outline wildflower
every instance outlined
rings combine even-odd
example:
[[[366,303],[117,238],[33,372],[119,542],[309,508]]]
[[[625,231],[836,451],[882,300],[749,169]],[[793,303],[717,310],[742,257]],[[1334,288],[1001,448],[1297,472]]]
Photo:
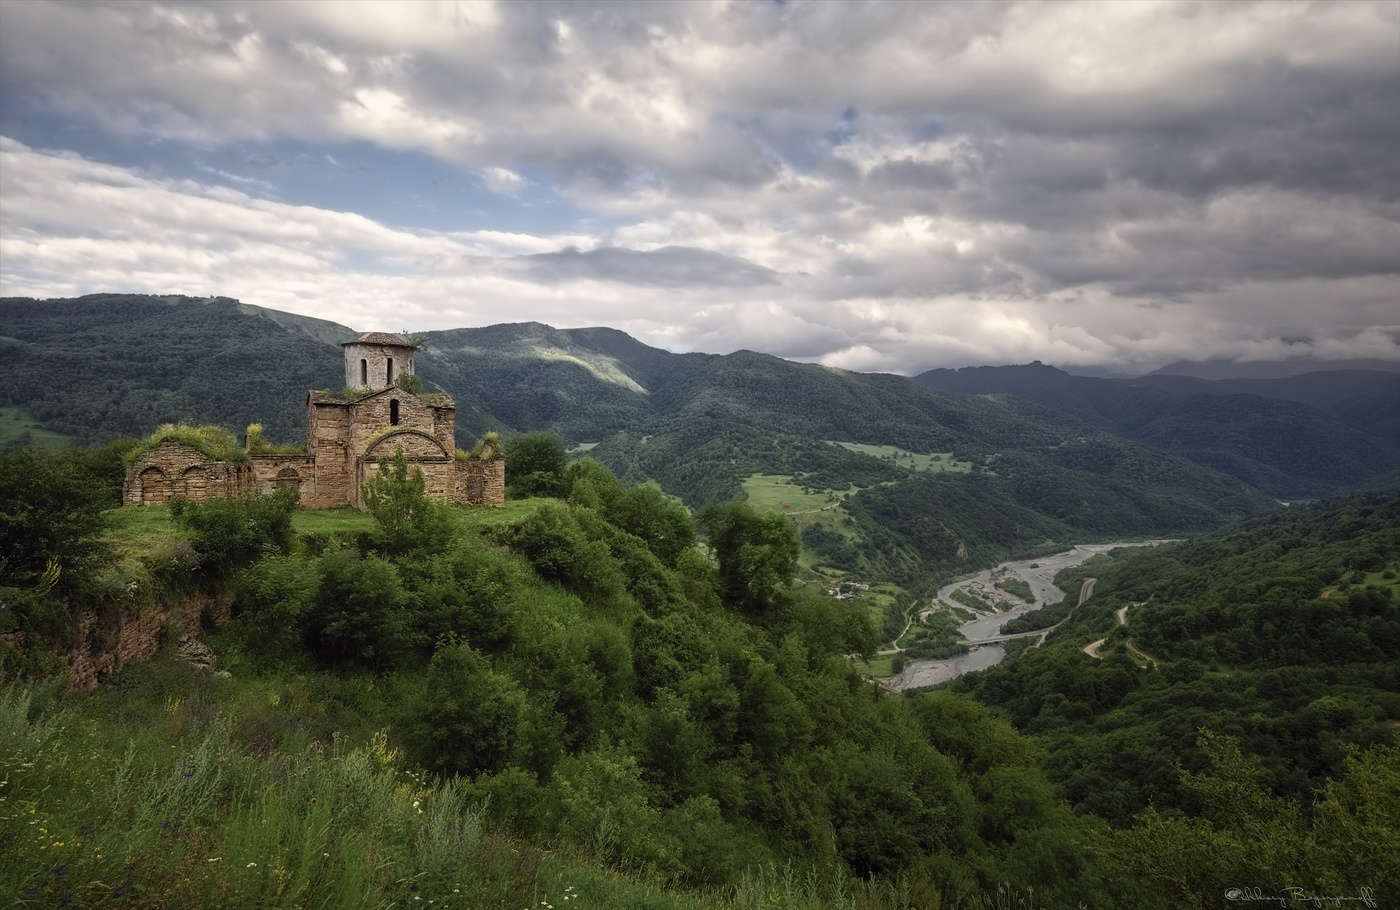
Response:
[[[248,863],[246,868],[251,868],[256,867],[257,864],[255,862],[251,862],[249,863]]]

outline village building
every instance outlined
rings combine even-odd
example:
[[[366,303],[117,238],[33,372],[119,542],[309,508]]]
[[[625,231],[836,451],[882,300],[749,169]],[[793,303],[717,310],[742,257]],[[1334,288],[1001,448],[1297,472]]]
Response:
[[[370,332],[344,344],[346,390],[342,392],[310,391],[307,397],[307,440],[304,454],[268,454],[250,450],[242,460],[217,460],[191,445],[168,438],[139,456],[128,471],[123,494],[123,506],[150,505],[179,497],[194,502],[217,498],[236,498],[294,485],[304,508],[362,507],[362,485],[377,473],[379,461],[402,451],[410,466],[422,472],[429,497],[461,504],[503,506],[505,482],[504,454],[492,436],[468,454],[455,447],[455,404],[450,394],[413,392],[414,349],[395,335]]]

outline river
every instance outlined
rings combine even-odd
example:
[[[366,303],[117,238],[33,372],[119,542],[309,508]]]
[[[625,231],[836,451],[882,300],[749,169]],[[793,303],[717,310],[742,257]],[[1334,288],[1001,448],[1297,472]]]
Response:
[[[958,631],[969,641],[997,636],[1001,626],[1012,619],[1064,598],[1065,592],[1054,585],[1054,577],[1062,570],[1082,563],[1091,557],[1121,547],[1156,546],[1171,540],[1151,540],[1079,545],[1068,551],[1034,559],[1008,562],[941,588],[937,593],[940,604],[967,609],[951,598],[953,590],[978,584],[991,587],[993,577],[1019,578],[1030,585],[1036,601],[1028,605],[1010,593],[1001,596],[1017,605],[1003,612],[984,613],[960,626]],[[948,659],[911,661],[903,672],[889,681],[889,687],[895,691],[925,687],[948,681],[959,675],[993,666],[1004,658],[1005,650],[998,644],[981,645],[969,653]]]

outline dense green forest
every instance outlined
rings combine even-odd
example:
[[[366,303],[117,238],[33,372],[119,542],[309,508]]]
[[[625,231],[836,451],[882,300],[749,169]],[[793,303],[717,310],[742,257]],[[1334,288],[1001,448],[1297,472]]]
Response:
[[[1150,807],[1198,814],[1206,809],[1176,770],[1205,768],[1208,756],[1197,740],[1197,730],[1209,729],[1237,740],[1269,790],[1308,810],[1309,794],[1343,769],[1348,756],[1377,743],[1393,743],[1400,720],[1400,495],[1393,491],[1295,508],[1173,545],[1094,559],[1063,574],[1058,584],[1073,590],[1084,577],[1097,577],[1094,598],[1053,635],[1047,648],[1028,651],[990,670],[959,680],[952,687],[1004,712],[1015,727],[1042,742],[1051,779],[1078,810],[1127,826]],[[1095,660],[1081,650],[1093,639],[1106,639]]]
[[[830,498],[830,509],[797,520],[810,556],[840,573],[922,589],[951,574],[1018,553],[1108,536],[1173,536],[1196,533],[1276,504],[1266,493],[1280,484],[1245,485],[1236,477],[1009,396],[989,397],[932,391],[902,377],[851,373],[742,351],[731,355],[669,354],[610,329],[559,330],[533,323],[430,333],[415,360],[426,387],[446,389],[456,397],[459,448],[486,430],[511,435],[549,429],[571,445],[580,444],[630,486],[650,480],[694,510],[741,494],[754,476],[788,477],[795,486]],[[0,401],[81,442],[145,436],[162,423],[217,424],[237,434],[256,421],[272,444],[297,444],[303,439],[306,389],[338,387],[344,376],[337,344],[354,332],[333,324],[216,299],[95,295],[72,301],[0,300],[6,357],[0,359]],[[930,471],[926,460],[937,453],[960,470]],[[1301,478],[1295,490],[1317,488]]]
[[[290,495],[109,512],[119,448],[52,456],[20,452],[0,462],[3,631],[27,633],[24,656],[5,648],[0,731],[0,886],[17,905],[592,907],[1220,907],[1229,887],[1387,900],[1400,891],[1394,844],[1400,836],[1395,574],[1399,497],[1393,493],[1273,514],[1183,544],[1082,567],[1098,577],[1099,593],[1051,641],[945,691],[892,697],[854,671],[851,657],[871,654],[878,636],[866,612],[792,583],[800,542],[788,518],[733,500],[690,513],[649,486],[626,487],[591,459],[569,465],[545,443],[513,466],[506,509],[474,510],[431,503],[405,464],[388,464],[367,494],[371,513],[300,513]],[[150,663],[124,666],[89,696],[58,691],[56,653],[74,638],[77,607],[95,609],[98,635],[119,636],[117,619],[195,595],[231,600],[232,619],[204,633],[227,677],[203,674],[175,658],[176,640]],[[1114,639],[1097,661],[1080,648],[1096,636]],[[1121,633],[1113,609],[1133,603]]]
[[[49,427],[85,443],[105,442],[118,437],[144,437],[162,423],[219,424],[239,429],[259,421],[277,442],[301,442],[305,435],[305,397],[307,390],[343,385],[341,351],[321,338],[289,330],[266,314],[228,299],[157,298],[138,295],[91,295],[62,305],[18,299],[0,300],[0,356],[5,360],[3,402],[20,407]],[[333,344],[355,337],[348,331]]]
[[[1400,436],[1400,374],[1371,371],[1324,371],[1288,380],[1205,381],[1187,377],[1153,375],[1133,380],[1078,377],[1037,362],[1029,365],[932,370],[913,378],[929,388],[973,394],[1008,394],[1023,398],[1121,436],[1161,448],[1236,477],[1254,487],[1282,497],[1326,495],[1380,474],[1393,482],[1400,465],[1396,459]]]

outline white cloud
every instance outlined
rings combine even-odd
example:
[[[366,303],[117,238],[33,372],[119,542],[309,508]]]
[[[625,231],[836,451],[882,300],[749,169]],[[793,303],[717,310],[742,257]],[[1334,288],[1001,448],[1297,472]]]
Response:
[[[480,174],[486,187],[493,192],[505,195],[513,195],[526,187],[529,183],[524,177],[506,168],[498,167],[489,167],[481,170]]]
[[[1020,360],[1148,365],[1185,357],[1298,353],[1297,337],[1316,355],[1398,356],[1393,302],[1400,297],[1400,156],[1393,117],[1400,100],[1400,14],[1391,2],[1356,3],[660,4],[145,3],[91,4],[0,3],[0,77],[8,92],[58,116],[126,139],[217,148],[282,139],[427,153],[461,170],[504,203],[525,206],[537,190],[559,194],[585,213],[574,226],[506,231],[410,230],[358,214],[279,202],[269,183],[209,165],[211,181],[180,181],[6,142],[0,220],[2,290],[44,296],[102,290],[220,293],[369,327],[417,314],[423,327],[533,319],[564,325],[611,324],[675,349],[755,348],[842,366],[913,370],[935,365]]]

